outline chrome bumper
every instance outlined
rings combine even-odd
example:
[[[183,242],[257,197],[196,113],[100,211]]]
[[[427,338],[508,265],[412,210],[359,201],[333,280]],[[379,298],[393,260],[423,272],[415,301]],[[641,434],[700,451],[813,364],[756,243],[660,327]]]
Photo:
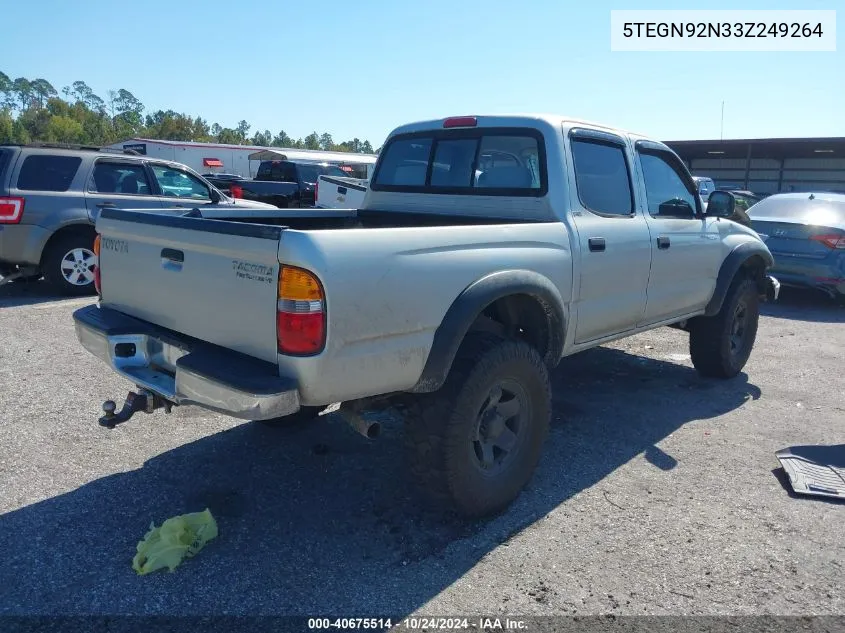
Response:
[[[272,364],[185,337],[127,316],[116,311],[91,305],[74,312],[75,330],[79,341],[85,349],[108,364],[115,372],[139,386],[179,405],[194,405],[237,418],[249,420],[264,420],[292,414],[300,408],[298,389],[294,381],[278,376],[278,369]]]

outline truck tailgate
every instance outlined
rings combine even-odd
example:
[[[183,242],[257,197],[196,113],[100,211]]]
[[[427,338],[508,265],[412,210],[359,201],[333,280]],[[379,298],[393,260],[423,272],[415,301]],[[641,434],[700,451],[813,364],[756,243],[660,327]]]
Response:
[[[282,227],[193,218],[166,216],[127,210],[105,209],[98,218],[96,227],[101,236],[100,257],[102,305],[169,329],[264,360],[276,362],[276,311],[279,267],[278,250]]]

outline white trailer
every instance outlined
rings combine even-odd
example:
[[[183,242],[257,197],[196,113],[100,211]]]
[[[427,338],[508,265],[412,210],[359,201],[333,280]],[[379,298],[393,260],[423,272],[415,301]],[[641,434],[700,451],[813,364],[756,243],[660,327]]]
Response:
[[[249,178],[254,178],[261,160],[304,160],[326,162],[349,166],[357,172],[366,169],[366,175],[368,179],[378,156],[371,154],[365,154],[341,152],[331,152],[245,145],[218,144],[138,138],[132,138],[107,146],[114,149],[133,150],[144,155],[182,163],[201,174],[208,173],[218,173],[235,174]]]

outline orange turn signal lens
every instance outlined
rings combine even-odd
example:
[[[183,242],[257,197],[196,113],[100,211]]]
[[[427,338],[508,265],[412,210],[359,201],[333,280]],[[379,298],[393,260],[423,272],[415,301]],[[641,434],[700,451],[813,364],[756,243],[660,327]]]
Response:
[[[278,297],[282,299],[300,301],[320,301],[324,299],[322,288],[317,278],[311,273],[303,269],[287,266],[283,266],[280,274]]]

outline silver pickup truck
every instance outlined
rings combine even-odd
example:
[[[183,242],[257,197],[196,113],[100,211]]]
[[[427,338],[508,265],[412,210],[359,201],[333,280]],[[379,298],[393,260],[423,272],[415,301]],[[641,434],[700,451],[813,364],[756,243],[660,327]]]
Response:
[[[729,193],[712,193],[706,215],[691,176],[680,159],[664,144],[604,126],[552,116],[472,116],[422,122],[400,127],[388,136],[360,210],[290,209],[268,218],[206,219],[198,209],[181,217],[105,208],[97,219],[99,303],[74,312],[77,336],[84,347],[137,386],[118,413],[113,401],[106,402],[100,423],[111,428],[138,412],[192,404],[239,418],[285,424],[311,419],[331,404],[341,403],[340,412],[362,435],[376,434],[368,412],[391,406],[405,414],[409,468],[430,498],[466,516],[485,516],[505,509],[528,482],[538,462],[552,411],[548,371],[564,356],[662,325],[688,330],[692,362],[703,376],[730,378],[742,371],[756,338],[759,301],[777,299],[779,284],[766,273],[774,259],[755,231],[727,219],[734,201]]]

